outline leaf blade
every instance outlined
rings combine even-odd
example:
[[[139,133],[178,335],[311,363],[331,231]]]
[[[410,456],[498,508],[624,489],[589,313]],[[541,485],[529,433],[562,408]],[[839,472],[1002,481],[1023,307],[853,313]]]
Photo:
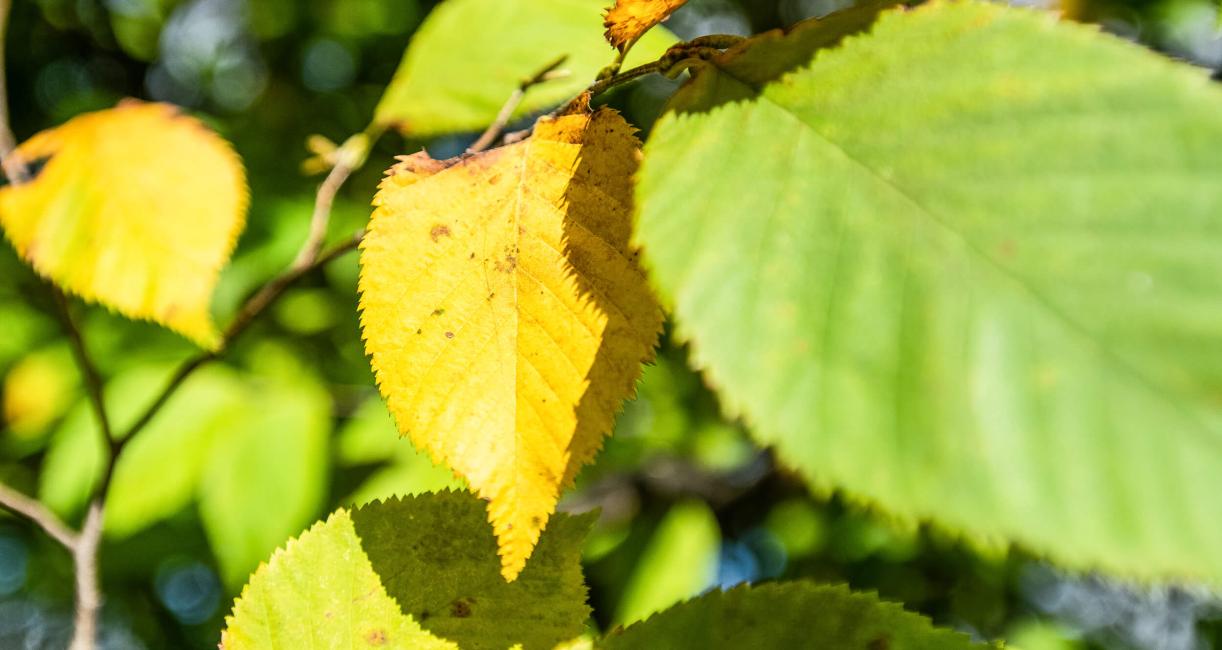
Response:
[[[873,32],[820,55],[810,67],[726,102],[713,101],[662,120],[648,144],[639,193],[642,242],[701,364],[757,433],[821,491],[837,489],[905,518],[930,519],[975,538],[1010,540],[1076,568],[1098,568],[1145,577],[1222,580],[1217,503],[1222,417],[1212,399],[1222,374],[1208,322],[1216,322],[1221,235],[1212,209],[1222,198],[1204,179],[1222,167],[1215,150],[1222,133],[1209,114],[1222,98],[1203,78],[1116,40],[1033,13],[965,3],[941,3],[881,18]],[[733,183],[708,189],[690,206],[683,199],[706,176],[755,179],[749,190]],[[706,136],[724,130],[759,147],[735,148],[728,139]],[[1172,205],[1176,219],[1158,219]]]
[[[613,632],[595,646],[609,650],[652,647],[681,648],[727,648],[748,647],[760,650],[778,650],[801,647],[856,648],[886,648],[895,650],[944,649],[983,647],[971,643],[966,635],[934,627],[922,616],[907,612],[899,605],[880,601],[874,595],[852,592],[843,586],[825,586],[802,582],[793,582],[717,591],[673,607],[623,630]]]
[[[597,452],[623,399],[632,394],[641,363],[652,356],[662,317],[629,245],[631,186],[637,144],[629,126],[616,113],[605,111],[541,120],[530,140],[455,161],[435,161],[422,154],[404,159],[384,182],[362,249],[361,302],[363,334],[379,385],[401,432],[440,463],[448,465],[489,501],[489,515],[501,544],[505,576],[511,580],[521,570],[563,488]],[[460,195],[466,200],[458,212],[451,202]]]
[[[446,133],[479,131],[494,121],[503,103],[520,84],[557,56],[568,54],[563,67],[570,75],[529,89],[514,117],[519,117],[563,102],[583,90],[612,58],[612,51],[596,36],[601,0],[451,0],[435,8],[417,32],[376,110],[375,123],[391,126],[412,137],[427,137]],[[629,59],[631,65],[658,58],[676,39],[661,29],[646,36]],[[459,49],[465,53],[460,58],[452,55]]]
[[[685,4],[687,0],[616,0],[615,4],[608,9],[604,15],[605,39],[619,51],[624,52],[653,27],[664,21],[675,11]]]
[[[241,162],[228,144],[192,117],[181,115],[169,105],[127,101],[113,109],[79,116],[59,127],[42,132],[20,146],[16,152],[24,161],[47,161],[32,181],[0,188],[0,223],[18,251],[39,273],[86,300],[101,303],[131,318],[155,321],[211,350],[221,342],[209,312],[212,291],[244,225],[248,194]]]

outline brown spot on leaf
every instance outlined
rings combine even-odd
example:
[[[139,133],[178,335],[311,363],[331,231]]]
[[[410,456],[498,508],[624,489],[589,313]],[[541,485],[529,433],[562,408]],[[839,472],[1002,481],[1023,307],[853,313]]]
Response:
[[[456,600],[451,603],[451,615],[456,618],[469,618],[472,614],[472,610],[471,605],[475,603],[473,599],[466,598]]]
[[[888,636],[884,635],[871,640],[867,645],[867,650],[888,650],[891,646]]]
[[[379,629],[375,629],[368,632],[365,637],[366,642],[371,646],[382,646],[386,644],[388,640],[385,630]]]
[[[455,335],[454,334],[453,332],[449,331],[445,332],[445,337],[448,339],[453,339]]]
[[[443,308],[438,308],[433,311],[431,315],[435,317],[438,316],[444,315],[444,314],[446,310]]]
[[[430,231],[430,237],[434,243],[438,242],[441,237],[451,237],[451,232],[448,226],[443,224],[435,224]]]

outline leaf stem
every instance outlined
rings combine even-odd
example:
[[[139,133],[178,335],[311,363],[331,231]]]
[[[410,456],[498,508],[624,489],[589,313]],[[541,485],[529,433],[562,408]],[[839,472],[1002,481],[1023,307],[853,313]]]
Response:
[[[468,154],[482,152],[494,144],[506,127],[528,91],[533,87],[551,80],[569,75],[568,71],[557,69],[567,61],[569,55],[562,55],[538,71],[530,77],[523,80],[501,108],[495,120],[467,150]]]
[[[9,182],[16,184],[28,180],[24,164],[14,152],[16,148],[16,142],[10,124],[8,109],[4,51],[6,29],[11,6],[11,0],[0,0],[0,166]]]
[[[77,533],[73,530],[40,502],[0,483],[0,506],[12,513],[21,516],[37,525],[53,539],[70,550],[76,547],[77,541]]]

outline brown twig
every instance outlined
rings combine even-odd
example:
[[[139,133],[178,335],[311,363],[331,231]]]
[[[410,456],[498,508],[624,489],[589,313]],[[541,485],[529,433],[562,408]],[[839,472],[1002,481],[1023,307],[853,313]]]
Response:
[[[11,129],[8,111],[7,92],[5,70],[4,47],[8,16],[11,5],[11,0],[0,0],[0,166],[9,182],[15,184],[26,181],[27,177],[24,164],[14,152],[16,145],[16,141]]]
[[[19,492],[3,484],[0,484],[0,506],[13,513],[23,517],[36,524],[53,539],[67,548],[73,549],[77,542],[77,534],[53,513],[38,501]]]
[[[60,320],[67,335],[77,364],[80,369],[92,408],[107,446],[113,444],[113,430],[105,408],[103,383],[99,372],[88,352],[80,330],[73,318],[68,298],[55,286],[47,283],[56,303]]]
[[[102,603],[98,575],[98,548],[100,544],[103,526],[103,504],[101,499],[96,499],[89,507],[78,541],[71,549],[74,563],[76,588],[76,606],[73,637],[68,650],[93,650],[96,644],[98,625],[98,616]]]
[[[568,71],[557,69],[567,61],[568,55],[563,55],[542,68],[532,76],[523,80],[503,105],[495,120],[467,150],[467,153],[476,153],[486,150],[494,144],[506,127],[528,91],[535,86],[568,75]]]

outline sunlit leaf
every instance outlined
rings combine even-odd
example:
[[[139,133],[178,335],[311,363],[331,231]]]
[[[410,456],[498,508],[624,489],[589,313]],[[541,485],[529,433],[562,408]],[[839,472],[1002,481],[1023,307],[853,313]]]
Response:
[[[950,650],[980,647],[971,643],[966,635],[934,627],[924,617],[904,611],[901,606],[880,601],[873,594],[855,593],[842,586],[819,586],[802,582],[736,588],[725,592],[715,592],[672,608],[623,630],[613,631],[596,646],[608,650],[635,650],[641,648],[693,649],[702,648],[750,648],[754,650],[789,650],[795,648],[835,648],[873,650]]]
[[[195,119],[180,114],[170,106],[129,101],[113,109],[79,116],[56,128],[39,133],[18,148],[17,154],[37,172],[29,183],[0,187],[0,224],[22,257],[41,273],[66,290],[109,307],[129,317],[155,321],[210,349],[220,342],[209,312],[213,289],[244,225],[248,190],[241,163],[228,144]]]
[[[227,585],[238,586],[261,560],[317,515],[322,506],[327,483],[328,442],[331,419],[331,398],[315,378],[292,363],[279,372],[248,378],[251,400],[222,423],[204,465],[206,480],[199,481],[199,507],[204,526]]]
[[[403,613],[393,598],[389,596],[362,549],[349,512],[341,509],[277,551],[266,565],[260,566],[236,602],[221,639],[221,650],[270,650],[280,648],[383,648],[401,650],[457,650],[457,644],[439,638],[422,629],[419,623]]]
[[[622,52],[628,48],[653,27],[665,20],[688,0],[616,0],[615,4],[607,10],[604,17],[605,37],[610,44]]]
[[[348,466],[385,462],[389,463],[369,476],[346,501],[358,505],[395,496],[415,495],[464,486],[449,469],[434,464],[427,454],[416,449],[410,440],[399,437],[394,423],[381,398],[376,396],[367,400],[354,414],[338,435],[338,462]]]
[[[637,143],[630,127],[612,110],[540,120],[532,137],[515,145],[452,161],[435,161],[422,154],[403,159],[384,181],[363,247],[360,285],[363,333],[377,379],[401,431],[439,462],[452,468],[489,502],[489,515],[499,540],[505,575],[510,580],[521,571],[562,490],[597,451],[623,399],[631,395],[643,361],[651,356],[662,318],[630,246],[631,178],[636,166]]]
[[[242,401],[244,387],[232,373],[216,367],[203,370],[190,378],[138,438],[129,445],[118,463],[106,510],[106,534],[122,538],[182,509],[193,500],[205,459],[220,422]],[[58,513],[69,517],[81,511],[109,455],[88,400],[82,396],[53,434],[40,476],[39,498]],[[174,368],[166,366],[140,366],[117,376],[105,385],[106,404],[114,427],[121,432],[131,425],[149,399],[164,386]]]
[[[613,60],[615,54],[597,34],[604,0],[448,0],[435,8],[414,36],[395,75],[376,110],[376,121],[418,138],[442,133],[481,130],[494,121],[502,105],[521,83],[561,55],[568,55],[561,69],[569,71],[566,77],[541,84],[528,92],[516,114],[522,115],[561,103],[591,84],[599,71]],[[660,28],[643,38],[629,58],[630,66],[658,58],[676,39]]]
[[[936,3],[913,11],[885,13],[869,36],[855,37],[819,55],[811,66],[769,83],[770,75],[728,74],[721,61],[698,72],[691,91],[653,131],[640,177],[640,235],[656,279],[673,306],[681,329],[726,402],[821,491],[836,488],[908,520],[929,519],[977,539],[1013,541],[1072,567],[1108,569],[1130,575],[1222,580],[1222,392],[1222,183],[1222,91],[1205,75],[1085,26],[1058,22],[1053,15],[978,3]]]
[[[624,588],[615,620],[616,624],[628,624],[644,619],[681,601],[698,595],[713,585],[717,577],[721,535],[715,515],[707,505],[701,502],[692,501],[676,504],[660,523],[642,554]]]

